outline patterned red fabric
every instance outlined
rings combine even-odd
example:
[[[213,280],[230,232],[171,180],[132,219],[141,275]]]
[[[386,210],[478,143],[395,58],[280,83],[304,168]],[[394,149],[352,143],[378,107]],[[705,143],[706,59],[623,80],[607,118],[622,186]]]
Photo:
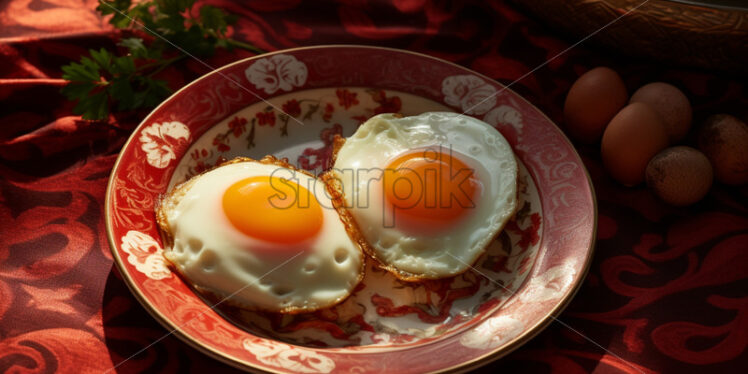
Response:
[[[116,114],[106,124],[86,122],[71,114],[72,105],[60,95],[60,66],[80,57],[89,47],[113,48],[117,33],[96,15],[94,0],[0,0],[0,372],[27,373],[84,373],[105,371],[155,341],[147,350],[118,367],[116,372],[231,372],[236,370],[204,355],[172,336],[159,340],[166,332],[137,302],[111,263],[103,217],[104,190],[119,148],[145,113]],[[716,184],[705,200],[689,208],[670,208],[659,202],[644,187],[625,188],[613,182],[602,170],[598,148],[578,147],[591,174],[599,203],[598,240],[593,264],[584,286],[557,322],[514,353],[479,370],[485,372],[572,373],[660,372],[665,373],[743,373],[748,364],[748,190]],[[379,45],[421,52],[459,63],[507,84],[568,47],[575,39],[562,36],[510,4],[500,2],[424,0],[248,1],[209,0],[240,17],[232,35],[268,50],[318,44],[347,43]],[[748,112],[748,85],[740,79],[708,72],[674,68],[647,61],[631,60],[616,52],[581,45],[511,86],[560,124],[564,94],[578,75],[596,65],[611,65],[623,75],[630,90],[652,80],[665,80],[683,88],[693,102],[695,124],[712,113],[727,112],[745,119]],[[196,61],[187,61],[161,73],[175,89],[208,71]],[[216,55],[208,63],[217,66],[248,56],[244,51]]]

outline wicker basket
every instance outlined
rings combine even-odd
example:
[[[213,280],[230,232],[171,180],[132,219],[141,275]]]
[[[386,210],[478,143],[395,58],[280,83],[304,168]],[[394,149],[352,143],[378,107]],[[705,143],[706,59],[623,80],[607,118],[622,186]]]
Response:
[[[665,63],[726,71],[742,75],[748,75],[748,0],[701,0],[687,1],[651,0],[593,36],[590,41],[614,48],[628,55],[639,57],[647,56]],[[640,5],[644,0],[514,0],[517,4],[533,13],[554,27],[562,28],[580,38],[589,35],[628,11]]]

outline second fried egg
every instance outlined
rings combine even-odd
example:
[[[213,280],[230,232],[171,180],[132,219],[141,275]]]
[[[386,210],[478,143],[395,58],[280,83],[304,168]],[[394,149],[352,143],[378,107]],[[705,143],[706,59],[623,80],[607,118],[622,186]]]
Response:
[[[517,204],[517,185],[518,167],[510,145],[497,130],[480,120],[467,116],[444,112],[433,112],[404,118],[391,114],[382,114],[371,118],[352,135],[337,152],[332,173],[340,183],[346,205],[369,245],[369,254],[400,278],[410,280],[441,278],[456,275],[468,269],[478,258],[515,212]]]

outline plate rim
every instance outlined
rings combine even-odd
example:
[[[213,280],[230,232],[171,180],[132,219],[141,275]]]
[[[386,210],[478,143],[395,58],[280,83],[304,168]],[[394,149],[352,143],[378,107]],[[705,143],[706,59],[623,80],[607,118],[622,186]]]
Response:
[[[390,52],[410,54],[459,68],[486,80],[499,85],[533,108],[555,128],[572,151],[575,158],[582,167],[589,188],[593,211],[593,223],[590,239],[581,271],[576,274],[569,290],[562,295],[558,303],[536,323],[503,345],[468,361],[435,371],[433,373],[461,373],[487,364],[509,354],[539,334],[564,311],[581,287],[590,269],[596,245],[598,222],[598,205],[596,195],[590,174],[576,148],[562,129],[540,109],[510,87],[488,76],[456,63],[422,53],[395,48],[353,44],[325,44],[284,49],[257,55],[235,61],[214,69],[180,88],[149,112],[133,130],[122,146],[112,167],[105,192],[104,211],[105,227],[110,251],[117,269],[130,291],[146,311],[168,331],[168,335],[174,335],[185,343],[212,358],[244,371],[257,372],[285,373],[274,369],[250,366],[243,360],[230,354],[200,344],[186,334],[179,325],[171,321],[151,305],[134,282],[117,249],[113,233],[111,215],[111,205],[115,176],[115,172],[118,168],[123,157],[124,151],[136,137],[135,135],[159,109],[180,93],[211,75],[235,65],[279,54],[307,50],[334,48],[344,48],[382,50]],[[151,346],[149,345],[119,363],[114,363],[115,368]]]

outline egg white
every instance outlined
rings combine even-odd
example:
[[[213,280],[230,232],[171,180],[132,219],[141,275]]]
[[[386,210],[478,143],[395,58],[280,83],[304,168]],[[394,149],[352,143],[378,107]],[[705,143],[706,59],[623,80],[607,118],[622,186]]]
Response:
[[[467,270],[485,250],[487,246],[514,214],[517,204],[517,184],[518,166],[511,148],[505,138],[492,126],[472,117],[445,112],[432,112],[403,118],[390,114],[383,114],[370,118],[350,137],[338,151],[332,172],[341,184],[347,207],[358,225],[362,235],[371,246],[372,255],[387,268],[403,279],[412,280],[453,276]],[[393,158],[415,149],[440,149],[444,152],[452,150],[454,155],[474,170],[483,187],[482,195],[473,202],[475,206],[456,224],[438,232],[416,232],[404,229],[395,222],[392,226],[386,217],[391,214],[382,191],[381,175],[375,171],[385,169]]]
[[[351,241],[341,220],[333,207],[323,183],[311,176],[273,165],[252,161],[226,164],[195,177],[184,185],[184,190],[161,203],[167,220],[167,230],[173,238],[173,245],[165,251],[165,257],[198,290],[221,298],[229,297],[229,303],[246,308],[280,312],[304,312],[334,305],[348,296],[362,277],[363,254],[358,246]],[[273,175],[284,178],[296,177],[298,184],[309,189],[318,200],[323,210],[323,225],[315,237],[298,244],[282,246],[249,237],[235,228],[223,212],[222,201],[224,191],[234,183],[247,177]]]

